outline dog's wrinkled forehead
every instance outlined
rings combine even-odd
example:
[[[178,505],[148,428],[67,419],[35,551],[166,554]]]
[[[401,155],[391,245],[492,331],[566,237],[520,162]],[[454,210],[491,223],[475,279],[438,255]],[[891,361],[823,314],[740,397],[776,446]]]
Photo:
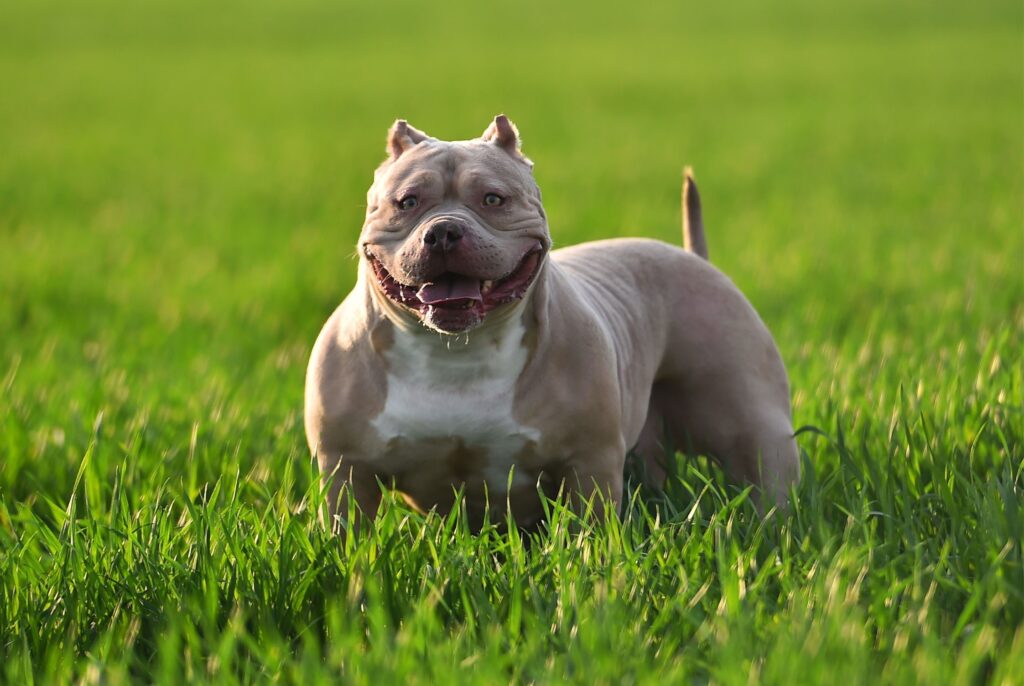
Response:
[[[389,156],[376,171],[368,199],[371,207],[382,201],[384,196],[423,183],[438,183],[449,186],[488,182],[497,187],[529,194],[539,193],[532,175],[532,162],[521,153],[518,129],[503,115],[499,115],[484,132],[480,138],[464,141],[443,141],[432,137],[414,128],[403,120],[396,121],[389,131],[386,150]]]

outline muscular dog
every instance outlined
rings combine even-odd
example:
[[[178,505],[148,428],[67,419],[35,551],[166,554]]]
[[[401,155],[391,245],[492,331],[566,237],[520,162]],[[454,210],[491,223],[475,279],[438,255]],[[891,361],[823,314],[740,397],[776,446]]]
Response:
[[[561,491],[579,503],[599,492],[604,502],[621,502],[625,456],[632,448],[644,458],[649,475],[662,476],[674,445],[713,456],[737,482],[754,484],[761,502],[783,503],[800,470],[791,422],[788,380],[779,352],[762,320],[730,280],[707,261],[696,189],[689,174],[684,187],[684,241],[690,251],[647,239],[607,239],[553,251],[541,195],[514,125],[502,114],[477,139],[454,142],[435,140],[400,120],[389,131],[386,160],[375,172],[358,247],[360,262],[356,286],[327,321],[313,349],[307,373],[305,423],[309,444],[329,485],[330,507],[343,518],[350,493],[364,516],[375,515],[383,486],[396,489],[417,509],[450,509],[460,488],[472,520],[510,508],[518,525],[531,526],[544,514],[538,488],[552,497]]]

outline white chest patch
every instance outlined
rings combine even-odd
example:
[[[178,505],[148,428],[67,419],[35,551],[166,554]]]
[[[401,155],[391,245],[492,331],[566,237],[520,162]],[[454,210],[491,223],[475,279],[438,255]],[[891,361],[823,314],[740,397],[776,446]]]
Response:
[[[531,441],[540,441],[540,431],[518,424],[513,415],[515,385],[527,361],[528,351],[522,342],[525,329],[519,322],[507,326],[499,338],[484,332],[476,336],[451,338],[428,332],[395,331],[394,345],[384,354],[388,365],[386,407],[371,423],[384,443],[399,438],[405,443],[429,445],[431,440],[457,438],[467,447],[480,450],[487,457],[478,476],[504,491],[515,456]],[[432,464],[389,464],[390,470],[431,469]],[[514,476],[532,481],[531,477],[517,471]],[[425,448],[421,456],[429,461],[429,450]],[[398,457],[384,455],[380,458],[386,462]]]

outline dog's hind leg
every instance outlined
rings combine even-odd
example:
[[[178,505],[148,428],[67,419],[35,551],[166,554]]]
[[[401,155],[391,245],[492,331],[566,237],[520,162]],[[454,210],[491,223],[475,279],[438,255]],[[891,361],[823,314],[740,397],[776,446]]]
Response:
[[[733,383],[723,378],[718,385],[697,394],[685,385],[662,381],[665,401],[660,405],[670,434],[688,442],[687,452],[706,454],[717,460],[731,479],[741,485],[751,484],[757,487],[754,494],[755,502],[763,508],[773,504],[784,505],[788,502],[789,490],[799,479],[799,456],[794,437],[787,402],[773,402],[771,389],[759,389],[748,378],[741,383]]]

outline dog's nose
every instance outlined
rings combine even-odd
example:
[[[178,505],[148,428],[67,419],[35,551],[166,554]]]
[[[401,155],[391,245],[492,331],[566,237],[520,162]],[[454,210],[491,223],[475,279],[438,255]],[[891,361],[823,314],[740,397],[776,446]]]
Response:
[[[443,253],[451,251],[459,240],[463,237],[464,231],[463,227],[454,221],[442,220],[432,225],[425,231],[422,239],[423,243],[430,251]]]

